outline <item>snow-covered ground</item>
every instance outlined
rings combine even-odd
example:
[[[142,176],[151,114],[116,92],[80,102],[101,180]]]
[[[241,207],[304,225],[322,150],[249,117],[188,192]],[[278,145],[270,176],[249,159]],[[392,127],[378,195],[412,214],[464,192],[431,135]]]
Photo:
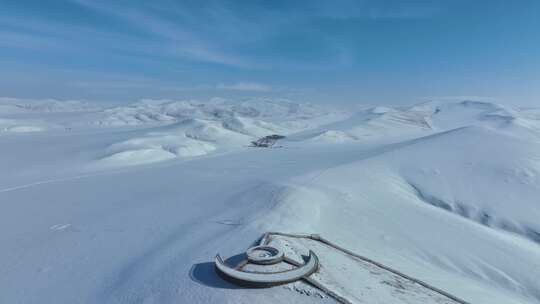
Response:
[[[216,253],[229,257],[243,252],[266,231],[318,233],[348,249],[420,279],[472,303],[540,303],[540,109],[508,107],[479,101],[429,102],[409,107],[378,107],[352,111],[338,110],[274,99],[216,100],[204,101],[145,100],[131,105],[104,108],[75,101],[0,99],[0,303],[333,303],[330,299],[294,285],[264,289],[242,289],[223,281],[214,272],[212,261]],[[368,271],[350,271],[351,261],[340,260],[334,252],[320,253],[324,270],[317,276],[359,303],[414,303],[417,297],[393,293],[368,280]],[[277,148],[266,149],[249,147],[251,141],[270,134],[286,135]]]

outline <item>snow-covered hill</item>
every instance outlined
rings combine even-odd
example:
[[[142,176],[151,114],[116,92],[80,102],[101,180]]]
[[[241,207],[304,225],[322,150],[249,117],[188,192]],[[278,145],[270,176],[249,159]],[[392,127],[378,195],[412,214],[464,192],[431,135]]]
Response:
[[[409,107],[377,107],[354,111],[334,110],[290,101],[258,98],[238,101],[215,99],[207,102],[158,100],[146,100],[130,105],[103,109],[93,106],[59,102],[58,106],[12,106],[21,102],[9,100],[0,107],[0,238],[0,303],[85,303],[333,303],[299,284],[267,289],[240,289],[216,277],[211,262],[216,252],[228,257],[242,252],[267,231],[319,233],[346,248],[401,271],[473,303],[540,303],[540,200],[540,110],[473,101],[447,102],[433,101]],[[415,303],[419,294],[379,287],[383,279],[365,272],[341,271],[339,267],[354,267],[330,252],[321,252],[321,280],[358,303]],[[270,134],[286,135],[275,149],[247,147],[251,141]]]
[[[147,163],[170,159],[205,155],[214,152],[237,150],[244,147],[258,138],[271,134],[280,134],[287,135],[341,119],[347,115],[336,111],[330,111],[313,105],[293,103],[287,100],[278,100],[257,98],[239,101],[232,101],[215,98],[206,103],[194,101],[144,100],[136,104],[104,110],[102,118],[94,123],[101,125],[115,126],[136,125],[149,125],[154,126],[142,134],[138,133],[127,140],[112,145],[107,149],[107,153],[99,163],[114,166]]]

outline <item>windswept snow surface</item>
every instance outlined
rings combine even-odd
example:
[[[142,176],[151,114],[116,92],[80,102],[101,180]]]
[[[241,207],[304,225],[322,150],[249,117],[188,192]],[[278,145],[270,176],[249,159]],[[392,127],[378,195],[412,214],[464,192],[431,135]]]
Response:
[[[0,303],[333,303],[332,299],[299,283],[266,289],[243,289],[230,284],[216,276],[212,262],[216,252],[227,258],[243,252],[265,232],[317,233],[350,250],[408,274],[473,303],[540,303],[540,116],[540,110],[513,108],[486,102],[430,102],[410,107],[377,107],[349,113],[281,100],[259,98],[237,101],[214,99],[207,102],[160,100],[145,100],[132,105],[103,109],[78,103],[31,101],[0,99]],[[412,289],[386,285],[367,271],[342,271],[352,260],[341,260],[338,253],[320,251],[320,280],[359,303],[413,303],[423,296]],[[286,135],[279,148],[269,149],[247,147],[252,140],[271,134]]]

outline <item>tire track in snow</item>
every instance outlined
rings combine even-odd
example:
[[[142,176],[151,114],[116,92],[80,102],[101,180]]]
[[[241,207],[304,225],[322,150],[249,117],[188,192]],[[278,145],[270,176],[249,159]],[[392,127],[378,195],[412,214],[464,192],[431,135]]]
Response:
[[[83,175],[72,177],[66,178],[62,178],[46,180],[15,186],[2,189],[0,189],[0,193],[4,193],[18,190],[32,187],[40,185],[49,184],[59,182],[69,181],[73,180],[82,179],[88,177],[103,175],[106,175],[104,174],[93,174],[91,175]]]
[[[203,156],[195,158],[188,160],[183,160],[175,163],[167,162],[166,161],[149,166],[148,164],[134,166],[110,171],[112,170],[97,173],[78,175],[69,177],[52,179],[44,180],[26,184],[4,188],[5,189],[0,189],[0,193],[4,193],[29,188],[36,186],[55,183],[60,182],[70,181],[87,178],[101,176],[105,176],[114,174],[118,174],[137,171],[153,168],[159,168],[175,166],[181,165],[187,162],[207,159],[216,157],[221,156],[227,154],[226,152],[222,153],[217,153],[210,155]]]

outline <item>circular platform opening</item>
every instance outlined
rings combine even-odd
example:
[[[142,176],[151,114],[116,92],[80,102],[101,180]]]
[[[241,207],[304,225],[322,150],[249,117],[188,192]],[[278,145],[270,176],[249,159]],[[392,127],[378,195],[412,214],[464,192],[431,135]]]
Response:
[[[275,264],[280,262],[283,260],[284,254],[281,250],[271,246],[257,246],[251,248],[246,252],[248,259],[251,263],[258,264],[266,265],[271,264]]]

